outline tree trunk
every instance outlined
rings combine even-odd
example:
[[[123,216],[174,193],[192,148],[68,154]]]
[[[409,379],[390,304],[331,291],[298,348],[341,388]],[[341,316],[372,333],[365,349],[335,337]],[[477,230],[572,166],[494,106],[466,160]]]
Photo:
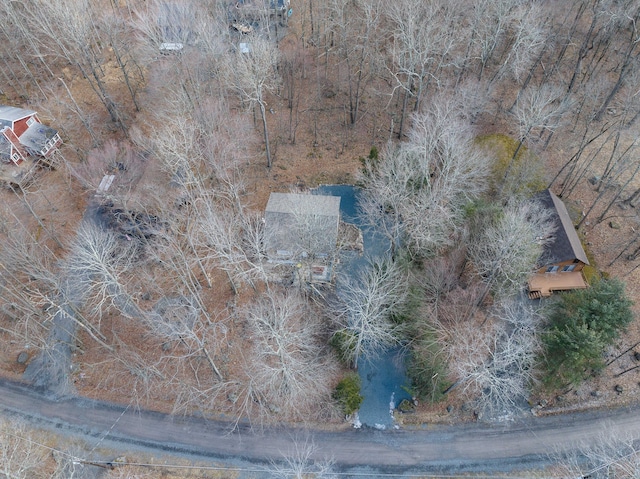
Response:
[[[565,98],[569,96],[572,91],[579,73],[581,69],[582,64],[582,60],[586,54],[589,42],[593,33],[597,20],[598,16],[594,14],[592,20],[590,27],[587,33],[584,38],[578,53],[578,58],[576,62],[571,79],[567,88],[566,96]],[[580,10],[578,15],[580,15],[583,10],[584,3],[583,3]],[[566,49],[566,46],[563,48]]]
[[[410,78],[408,88],[404,90],[404,95],[401,113],[398,135],[397,134],[398,139],[402,139],[405,120],[408,103],[408,101],[413,84],[413,78]]]
[[[592,153],[590,158],[584,166],[577,172],[578,160],[576,159],[575,165],[567,176],[565,177],[564,184],[561,194],[563,196],[571,194],[580,181],[589,170],[590,167],[608,142],[611,137],[610,135],[598,148],[596,152]],[[608,128],[589,141],[589,143],[608,130]],[[584,147],[581,147],[581,151],[578,153],[582,154]]]
[[[625,189],[635,178],[637,174],[640,169],[640,163],[638,163],[634,171],[627,180],[624,185],[619,188],[617,192],[612,199],[605,208],[597,219],[596,222],[597,224],[602,222],[605,218],[605,216],[611,208],[619,198]]]
[[[133,102],[136,112],[140,112],[140,108],[137,99],[135,90],[132,85],[127,64],[123,59],[120,53],[119,48],[115,46],[115,41],[112,44],[115,57],[120,68],[122,72],[124,80]],[[135,65],[141,73],[140,67],[136,64]],[[132,58],[130,61],[134,61]]]
[[[59,79],[65,88],[67,92],[69,97],[73,103],[75,107],[75,111],[84,127],[90,135],[93,141],[93,146],[97,146],[100,145],[100,141],[93,129],[80,108],[67,85],[63,79],[59,77]]]
[[[270,147],[269,137],[267,125],[266,114],[266,110],[264,102],[260,99],[258,102],[260,109],[263,126],[263,131],[265,143],[266,156],[267,160],[267,167],[270,169],[272,165],[272,159]]]
[[[515,151],[508,164],[503,177],[503,185],[506,180],[509,174],[514,162],[516,159],[520,151],[529,132],[528,131],[526,135],[525,136],[521,138]]]
[[[203,344],[202,349],[202,350],[206,357],[213,370],[216,374],[220,380],[224,380],[224,378],[220,372],[216,365],[212,359],[206,347],[206,344]]]
[[[521,97],[522,93],[527,87],[534,75],[536,69],[538,65],[541,61],[543,57],[547,47],[546,42],[545,45],[541,50],[539,54],[534,63],[533,63],[525,80],[521,86],[518,92],[516,99],[508,110],[510,113],[517,104]]]
[[[560,66],[568,48],[572,44],[573,38],[587,6],[587,2],[582,1],[578,1],[579,5],[578,9],[570,28],[566,36],[562,41],[562,46],[556,57],[553,67],[548,69],[545,73],[544,80],[549,80],[552,75],[558,72]],[[561,25],[566,25],[566,21],[562,21]],[[572,7],[570,12],[575,10]]]
[[[632,194],[623,201],[625,204],[633,207],[635,206],[634,202],[640,195],[640,188],[637,188]]]
[[[632,55],[637,43],[635,37],[636,32],[634,28],[632,28],[631,35],[628,48],[616,82],[594,118],[596,121],[600,121],[608,106],[620,89],[630,69],[630,65],[632,64]],[[637,17],[632,20],[636,21]]]

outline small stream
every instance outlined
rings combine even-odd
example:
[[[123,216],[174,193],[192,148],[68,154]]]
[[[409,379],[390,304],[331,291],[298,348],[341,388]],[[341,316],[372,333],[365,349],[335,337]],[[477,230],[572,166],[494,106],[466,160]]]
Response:
[[[361,394],[365,397],[359,412],[359,420],[362,425],[383,429],[393,427],[394,423],[391,411],[404,399],[412,398],[402,387],[410,384],[405,371],[404,356],[400,348],[393,348],[386,351],[376,359],[359,361],[358,373],[361,379]],[[360,191],[357,187],[349,185],[323,185],[314,190],[314,193],[341,197],[340,207],[342,220],[357,226],[362,230],[364,243],[364,253],[360,254],[351,251],[343,252],[340,257],[339,274],[336,281],[336,289],[340,291],[342,275],[354,276],[368,264],[368,258],[380,257],[389,251],[390,244],[387,238],[372,227],[364,224],[358,210],[358,200]]]

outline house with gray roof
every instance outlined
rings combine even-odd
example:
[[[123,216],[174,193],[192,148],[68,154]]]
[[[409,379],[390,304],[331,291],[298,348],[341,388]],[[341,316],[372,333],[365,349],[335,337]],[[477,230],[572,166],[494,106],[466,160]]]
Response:
[[[18,165],[31,156],[45,158],[49,157],[62,142],[61,138],[56,130],[41,123],[35,111],[0,104],[0,162],[8,164],[12,163]]]
[[[529,295],[532,299],[551,295],[553,291],[558,291],[576,289],[583,289],[588,287],[582,273],[583,267],[590,264],[576,230],[565,205],[560,198],[547,189],[536,195],[533,199],[550,212],[551,220],[554,224],[555,230],[552,238],[545,238],[546,242],[538,266],[538,271],[529,279]]]
[[[340,197],[309,194],[281,193],[271,193],[265,212],[265,246],[268,258],[272,261],[281,262],[295,262],[306,258],[317,261],[332,257],[337,247],[338,233],[340,218]]]

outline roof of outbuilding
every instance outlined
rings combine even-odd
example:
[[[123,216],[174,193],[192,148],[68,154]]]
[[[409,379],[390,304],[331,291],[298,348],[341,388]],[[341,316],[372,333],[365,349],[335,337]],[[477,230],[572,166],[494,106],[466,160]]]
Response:
[[[552,218],[556,227],[553,239],[545,245],[545,251],[544,258],[546,264],[552,264],[577,259],[588,265],[589,262],[576,230],[565,205],[559,197],[554,194],[548,188],[532,198],[537,201],[552,212]]]
[[[34,111],[11,106],[4,105],[0,105],[0,120],[4,120],[13,122],[36,114],[36,112]]]
[[[271,193],[267,205],[265,213],[283,213],[305,215],[332,216],[339,217],[340,213],[340,202],[341,198],[338,196],[333,196],[306,194],[284,193]]]

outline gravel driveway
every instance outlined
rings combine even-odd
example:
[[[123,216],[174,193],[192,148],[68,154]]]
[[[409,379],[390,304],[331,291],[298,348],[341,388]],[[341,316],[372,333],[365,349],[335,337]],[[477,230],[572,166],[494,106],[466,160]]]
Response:
[[[595,441],[603,430],[616,434],[630,434],[640,438],[640,416],[636,407],[526,419],[502,424],[475,423],[455,425],[431,425],[419,430],[395,430],[379,431],[368,428],[338,432],[312,431],[313,442],[318,446],[314,459],[333,458],[341,471],[346,473],[365,472],[372,477],[383,471],[389,473],[444,473],[481,472],[494,473],[545,467],[549,462],[548,455],[581,442]],[[157,453],[168,453],[250,465],[280,458],[293,447],[294,439],[304,431],[280,426],[257,435],[242,427],[231,432],[227,423],[207,421],[201,418],[178,418],[150,411],[138,411],[111,404],[83,399],[69,399],[56,402],[50,400],[31,388],[7,381],[0,381],[0,409],[11,415],[25,418],[34,426],[67,433],[126,453],[137,447]]]

